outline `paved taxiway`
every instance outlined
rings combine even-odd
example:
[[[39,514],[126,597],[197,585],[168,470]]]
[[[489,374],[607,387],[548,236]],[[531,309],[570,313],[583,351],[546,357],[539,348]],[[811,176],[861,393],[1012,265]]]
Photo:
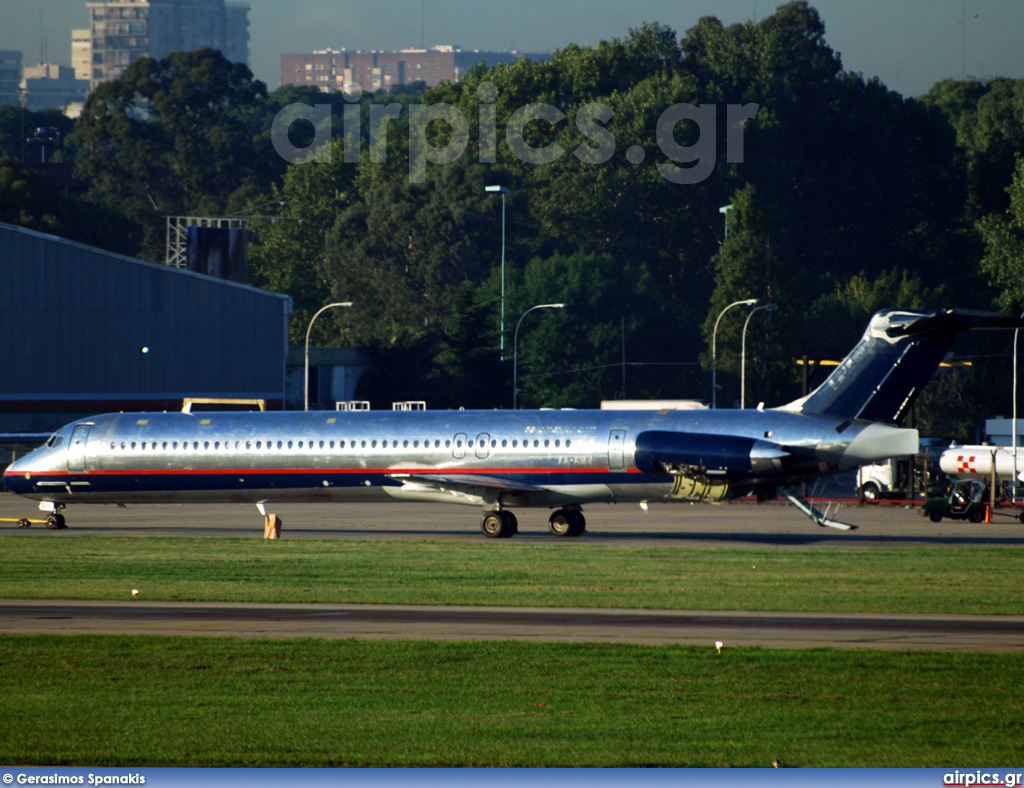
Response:
[[[788,503],[732,503],[720,504],[651,504],[646,514],[635,504],[585,506],[587,532],[577,539],[556,539],[547,530],[547,509],[516,509],[520,532],[511,541],[589,545],[613,544],[682,546],[783,547],[850,547],[977,544],[1024,545],[1024,524],[1011,515],[998,515],[990,525],[946,520],[936,524],[920,516],[918,510],[895,504],[831,504],[831,517],[858,526],[857,530],[845,532],[817,526]],[[411,540],[416,541],[486,541],[479,531],[480,512],[476,507],[426,503],[353,503],[267,504],[283,521],[282,538]],[[0,523],[0,534],[48,534],[65,538],[95,535],[263,538],[263,519],[253,504],[170,504],[127,507],[72,505],[64,512],[69,528],[59,532],[48,531],[42,524],[19,530],[13,523]],[[43,518],[35,503],[9,494],[0,494],[0,518]]]
[[[259,637],[379,638],[480,640],[487,639],[661,643],[743,646],[1024,651],[1024,617],[879,615],[740,612],[329,605],[247,605],[207,603],[48,601],[0,601],[0,632],[166,634]],[[867,548],[882,546],[983,545],[1024,546],[1024,524],[1009,515],[997,516],[992,524],[945,521],[937,524],[900,505],[842,506],[834,517],[858,526],[856,531],[842,532],[816,526],[790,505],[741,503],[718,505],[652,505],[647,515],[635,506],[587,506],[588,532],[580,538],[560,540],[547,533],[547,510],[519,510],[520,533],[512,541],[580,547],[608,545],[769,547],[796,550],[826,547]],[[479,514],[475,508],[434,504],[344,504],[291,504],[268,507],[283,519],[282,538],[411,540],[416,541],[485,541],[478,529]],[[0,535],[27,538],[75,538],[92,535],[263,538],[263,521],[253,505],[179,504],[129,507],[71,506],[66,512],[69,529],[53,532],[38,524],[24,530],[5,522]],[[0,494],[0,517],[39,517],[31,502]],[[490,543],[499,550],[503,541]]]

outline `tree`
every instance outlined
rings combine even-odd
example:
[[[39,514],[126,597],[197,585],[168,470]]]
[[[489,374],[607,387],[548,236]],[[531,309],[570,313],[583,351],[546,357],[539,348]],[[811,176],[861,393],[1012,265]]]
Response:
[[[619,261],[610,257],[580,253],[532,259],[520,276],[510,310],[510,349],[518,352],[517,372],[520,407],[598,407],[601,400],[621,398],[625,386],[630,397],[647,397],[655,387],[663,397],[681,390],[677,368],[647,366],[663,363],[664,336],[672,330],[665,320],[664,303],[653,287],[645,264],[634,261]],[[514,331],[524,313],[537,304],[566,303],[565,309],[538,310],[523,320],[516,344]],[[651,368],[665,373],[662,377],[651,374]]]
[[[132,229],[124,219],[107,206],[98,206],[64,194],[55,181],[12,158],[0,158],[0,221],[56,235],[75,241],[121,253],[128,253],[136,240],[132,236]]]
[[[801,301],[801,285],[793,275],[786,234],[780,231],[760,201],[756,187],[748,185],[734,195],[727,218],[729,233],[715,257],[715,288],[703,327],[708,349],[717,344],[716,364],[719,380],[737,379],[741,370],[742,329],[745,322],[734,313],[728,321],[717,321],[724,309],[732,302],[756,298],[764,305],[774,305],[779,309],[759,317],[748,332],[746,363],[746,382],[756,401],[776,402],[787,397],[795,372],[784,348],[792,347],[797,310],[793,306]],[[727,393],[720,401],[730,402],[741,398]],[[738,388],[727,385],[727,391],[738,392]],[[710,352],[706,358],[706,366],[710,366]]]
[[[965,172],[968,190],[965,214],[970,222],[990,213],[1002,212],[1007,206],[1006,190],[1012,177],[1015,157],[1024,153],[1024,80],[993,78],[983,84],[973,81],[945,80],[935,84],[923,98],[923,102],[942,111],[955,131],[961,155],[957,163]]]
[[[162,261],[165,235],[165,217],[176,215],[217,215],[241,208],[247,197],[266,191],[285,163],[254,141],[263,130],[246,127],[245,119],[252,116],[252,108],[266,100],[266,89],[242,63],[229,63],[218,50],[202,49],[192,52],[173,53],[160,60],[145,57],[130,65],[119,79],[101,84],[88,98],[76,130],[76,141],[84,152],[77,172],[92,182],[90,197],[116,203],[126,215],[145,229],[140,255]]]
[[[294,307],[289,332],[291,344],[303,345],[310,320],[319,309],[332,300],[350,301],[354,296],[341,294],[327,275],[326,237],[339,215],[353,200],[353,173],[343,160],[343,142],[339,139],[332,142],[332,154],[328,163],[310,162],[289,167],[284,177],[282,187],[271,187],[268,200],[252,207],[249,213],[268,217],[250,222],[248,226],[254,237],[250,250],[250,280],[253,285],[292,296]],[[355,322],[346,314],[326,313],[314,325],[311,341],[316,345],[330,346],[345,342],[351,343],[354,337],[340,329]]]
[[[979,266],[997,292],[996,301],[1000,309],[1009,314],[1017,314],[1024,306],[1024,156],[1018,156],[1011,185],[1007,190],[1009,197],[1009,206],[1003,214],[991,214],[980,220],[977,226],[983,240],[985,249]]]

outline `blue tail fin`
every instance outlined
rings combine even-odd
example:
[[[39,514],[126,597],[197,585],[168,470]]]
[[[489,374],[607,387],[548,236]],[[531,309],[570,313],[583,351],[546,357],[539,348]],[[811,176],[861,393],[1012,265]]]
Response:
[[[905,414],[951,348],[954,339],[960,332],[971,329],[1024,327],[1024,321],[987,314],[949,310],[934,312],[887,310],[873,316],[861,340],[821,386],[805,397],[787,405],[782,409],[837,418],[861,419],[895,424]]]

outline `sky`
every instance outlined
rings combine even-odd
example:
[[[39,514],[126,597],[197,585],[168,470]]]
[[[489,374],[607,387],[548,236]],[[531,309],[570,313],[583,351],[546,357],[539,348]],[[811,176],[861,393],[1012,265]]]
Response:
[[[602,40],[622,37],[645,22],[660,22],[682,34],[704,16],[715,16],[727,24],[757,20],[771,14],[780,3],[763,0],[472,0],[250,0],[250,68],[271,90],[279,86],[280,55],[327,48],[381,50],[449,44],[471,49],[549,52],[571,43],[590,46]],[[1006,76],[1024,79],[1024,2],[1017,0],[811,0],[825,22],[827,43],[840,54],[845,70],[879,77],[889,88],[908,96],[919,95],[943,78]],[[87,26],[86,0],[0,0],[0,49],[22,50],[26,66],[45,60],[70,64],[70,29]]]

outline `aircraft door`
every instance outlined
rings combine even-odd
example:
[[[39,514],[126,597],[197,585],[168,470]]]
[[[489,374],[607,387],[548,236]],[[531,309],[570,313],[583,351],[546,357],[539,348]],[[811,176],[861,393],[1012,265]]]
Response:
[[[617,429],[611,431],[609,438],[608,453],[608,465],[610,470],[615,471],[621,471],[625,469],[624,460],[624,449],[626,430]]]
[[[75,427],[70,438],[67,459],[67,467],[69,472],[85,472],[87,468],[86,446],[92,424],[80,424]]]
[[[453,437],[452,446],[452,451],[454,459],[462,459],[466,457],[467,435],[464,433],[458,433]]]
[[[489,456],[490,446],[490,435],[487,433],[482,433],[477,436],[476,452],[476,456],[481,459],[485,459]]]

